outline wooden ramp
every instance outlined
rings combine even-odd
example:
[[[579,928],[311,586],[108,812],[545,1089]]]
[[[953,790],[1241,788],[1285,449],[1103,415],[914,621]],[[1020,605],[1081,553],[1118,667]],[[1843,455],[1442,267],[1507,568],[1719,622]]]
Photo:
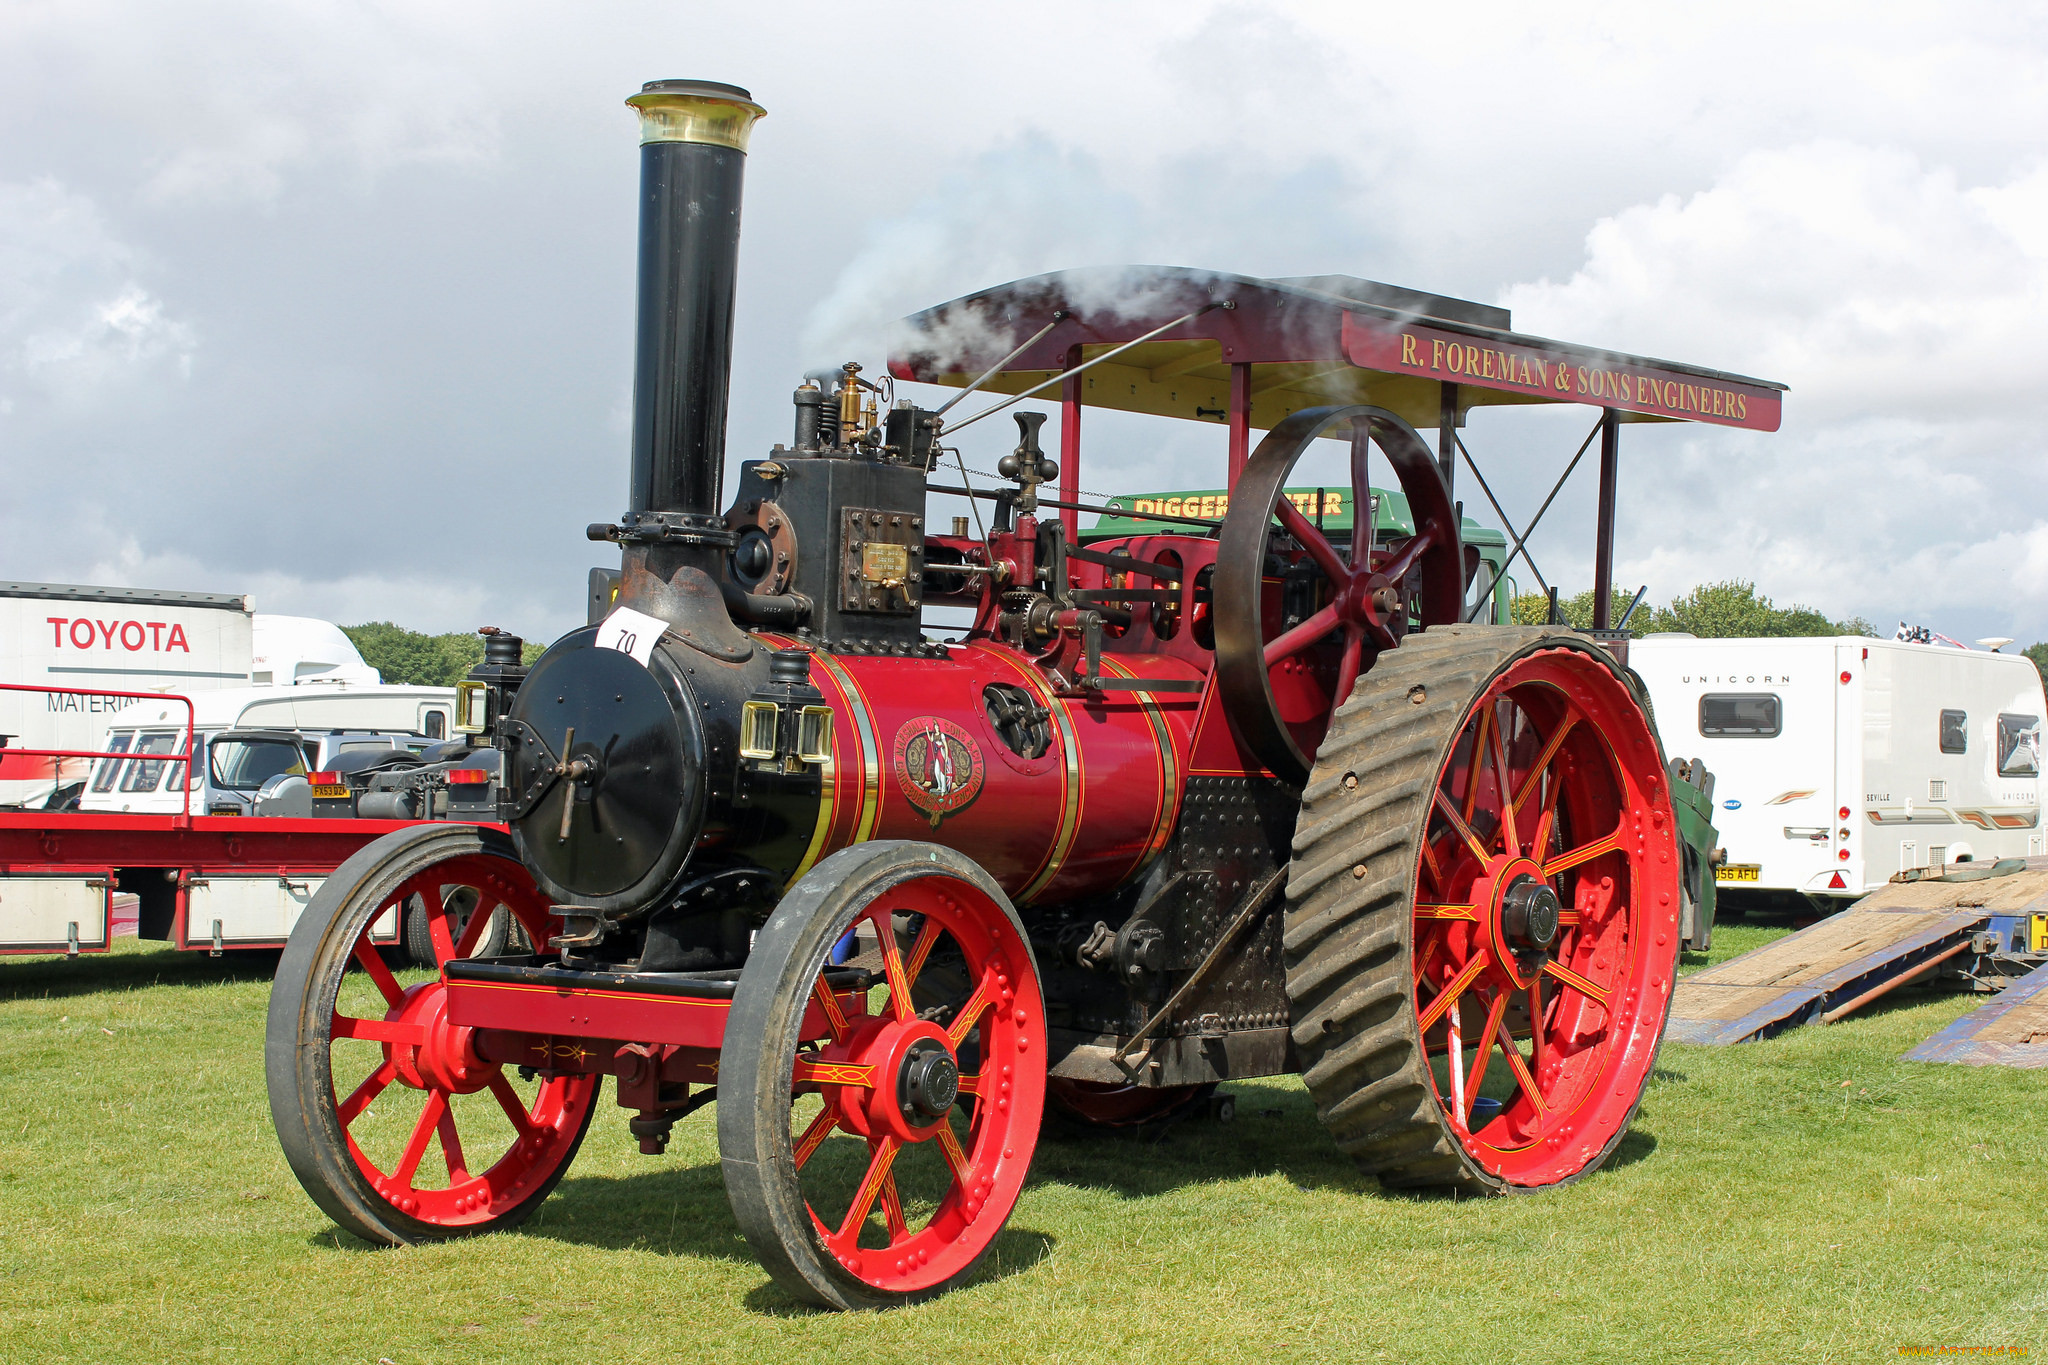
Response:
[[[1721,1045],[1750,1041],[1852,1009],[1956,953],[1968,950],[1973,936],[1996,914],[2012,915],[2048,899],[2048,860],[2032,859],[2024,872],[1972,881],[1926,881],[1887,885],[1843,912],[1757,950],[1681,980],[1676,989],[1666,1037],[1686,1043]]]
[[[2028,1069],[2048,1068],[2048,967],[2039,968],[2014,983],[1984,1006],[1960,1018],[1904,1056],[1909,1060],[1977,1065],[1997,1065]]]

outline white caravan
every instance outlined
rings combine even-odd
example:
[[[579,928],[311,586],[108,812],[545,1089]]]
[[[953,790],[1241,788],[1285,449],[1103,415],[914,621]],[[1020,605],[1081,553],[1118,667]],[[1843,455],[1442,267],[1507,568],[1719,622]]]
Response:
[[[1700,758],[1715,775],[1715,821],[1727,859],[1717,875],[1723,890],[1754,889],[1837,898],[1857,898],[1902,870],[1963,860],[1989,860],[2048,852],[2041,821],[2041,720],[2048,713],[2039,672],[2024,656],[1858,637],[1719,639],[1654,634],[1630,644],[1628,660],[1648,686],[1667,753]]]
[[[200,779],[187,789],[182,764],[151,756],[173,754],[182,749],[187,720],[184,700],[172,699],[143,703],[114,719],[94,741],[96,750],[142,757],[100,760],[80,799],[81,810],[120,813],[212,813],[207,791],[212,737],[231,731],[296,732],[304,736],[346,735],[343,747],[423,747],[453,736],[454,694],[453,688],[392,685],[353,686],[315,683],[292,687],[237,688],[192,696],[195,763]],[[239,745],[236,758],[222,758],[231,767],[244,760]],[[232,773],[223,776],[233,790],[241,790]]]
[[[0,683],[137,693],[188,693],[249,685],[254,621],[251,600],[245,596],[35,583],[0,583]],[[0,733],[12,749],[93,750],[110,716],[139,703],[124,698],[0,690]],[[40,805],[58,787],[82,780],[92,761],[9,755],[0,747],[0,805]]]

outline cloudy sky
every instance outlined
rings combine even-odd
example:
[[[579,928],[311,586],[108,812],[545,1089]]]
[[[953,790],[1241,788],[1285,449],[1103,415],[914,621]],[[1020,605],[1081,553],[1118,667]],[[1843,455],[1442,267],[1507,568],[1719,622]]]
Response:
[[[702,76],[746,85],[768,109],[750,160],[730,449],[737,460],[784,435],[789,388],[805,369],[853,358],[878,367],[890,319],[978,287],[1059,267],[1146,261],[1262,275],[1347,273],[1511,306],[1517,329],[1764,376],[1791,385],[1781,433],[1625,427],[1618,579],[1663,601],[1702,580],[1747,576],[1775,597],[1890,626],[1902,617],[1962,637],[2048,638],[2048,157],[2048,21],[2040,7],[1989,5],[1534,6],[1226,3],[823,5],[208,2],[0,1],[0,577],[255,593],[260,609],[451,630],[492,622],[544,639],[580,621],[584,571],[604,557],[580,529],[624,510],[637,133],[621,99],[651,77]],[[1094,490],[1215,483],[1223,433],[1155,421],[1093,421],[1083,483]],[[1519,523],[1541,499],[1593,415],[1508,409],[1476,416],[1466,435]],[[1588,465],[1535,537],[1539,563],[1570,591],[1589,582],[1592,491]],[[991,421],[962,437],[970,460],[994,461],[1008,424]]]

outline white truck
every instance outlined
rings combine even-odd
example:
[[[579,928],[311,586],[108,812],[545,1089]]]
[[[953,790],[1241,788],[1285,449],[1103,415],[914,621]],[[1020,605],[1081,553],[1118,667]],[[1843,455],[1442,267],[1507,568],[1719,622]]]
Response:
[[[89,691],[187,694],[250,683],[255,616],[247,596],[56,584],[0,582],[0,682]],[[0,735],[8,748],[91,751],[110,717],[138,703],[128,698],[60,692],[0,690]],[[92,761],[11,755],[0,747],[0,806],[40,806],[56,791],[81,781]]]
[[[1698,757],[1716,775],[1715,820],[1726,856],[1716,875],[1721,891],[1792,893],[1820,902],[1858,898],[1900,871],[1958,861],[2021,857],[2048,852],[2041,820],[2041,721],[2048,712],[2040,674],[2026,656],[1860,637],[1713,639],[1654,634],[1631,643],[1627,659],[1648,687],[1666,749],[1675,756]]]
[[[255,613],[248,596],[78,585],[0,582],[0,683],[71,691],[0,690],[0,808],[70,804],[93,763],[90,759],[35,756],[21,750],[92,751],[109,718],[142,702],[110,693],[194,695],[220,689],[334,683],[373,685],[382,681],[339,627],[317,618]]]

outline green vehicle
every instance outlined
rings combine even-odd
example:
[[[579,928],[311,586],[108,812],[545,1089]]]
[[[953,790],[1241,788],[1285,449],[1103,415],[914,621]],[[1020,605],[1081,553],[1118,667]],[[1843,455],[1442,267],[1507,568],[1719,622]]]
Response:
[[[1094,525],[1080,530],[1082,544],[1104,538],[1145,534],[1187,534],[1186,522],[1155,519],[1185,517],[1220,521],[1229,506],[1229,494],[1222,488],[1119,495],[1104,502],[1115,514],[1100,515]],[[1460,524],[1471,594],[1466,601],[1466,619],[1509,625],[1516,582],[1504,572],[1509,547],[1503,534],[1465,517]],[[1349,486],[1335,487],[1289,487],[1284,494],[1341,548],[1348,548],[1354,527],[1354,510]],[[1414,534],[1414,523],[1407,498],[1398,490],[1373,488],[1371,513],[1376,547],[1384,547]],[[1490,608],[1474,612],[1480,593],[1491,597]]]

